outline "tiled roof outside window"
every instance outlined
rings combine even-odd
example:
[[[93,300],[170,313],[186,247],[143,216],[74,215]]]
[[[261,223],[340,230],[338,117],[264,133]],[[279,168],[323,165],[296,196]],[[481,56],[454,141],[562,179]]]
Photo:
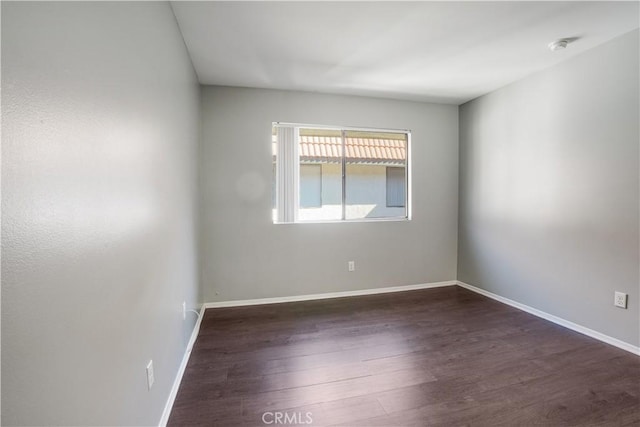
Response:
[[[404,165],[406,161],[406,141],[397,139],[364,138],[347,136],[345,139],[346,159],[348,163],[396,165]],[[341,159],[342,142],[341,137],[333,136],[314,136],[300,135],[300,154],[301,162],[310,163],[339,163]],[[276,136],[274,135],[272,141],[272,152],[275,159],[276,153]]]

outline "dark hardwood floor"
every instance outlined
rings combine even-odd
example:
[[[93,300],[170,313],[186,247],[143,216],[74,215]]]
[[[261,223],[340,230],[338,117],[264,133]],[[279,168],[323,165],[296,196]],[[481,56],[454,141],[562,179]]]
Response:
[[[316,301],[207,310],[168,423],[172,426],[202,426],[327,425],[362,426],[551,425],[640,425],[640,357],[455,286],[417,291]]]

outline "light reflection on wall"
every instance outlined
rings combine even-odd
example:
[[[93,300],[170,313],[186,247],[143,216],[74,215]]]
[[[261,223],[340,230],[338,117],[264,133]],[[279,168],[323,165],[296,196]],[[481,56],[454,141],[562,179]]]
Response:
[[[82,129],[79,136],[71,140],[53,135],[38,144],[29,157],[29,168],[22,170],[13,178],[20,182],[21,189],[32,196],[23,205],[17,220],[34,233],[45,236],[55,230],[63,241],[71,241],[85,248],[116,240],[128,240],[157,225],[163,212],[162,201],[157,190],[164,184],[157,181],[158,169],[164,167],[153,146],[159,140],[150,129],[144,129],[144,123],[132,123],[130,128],[100,129],[98,136],[89,129]],[[42,239],[44,251],[48,240]]]

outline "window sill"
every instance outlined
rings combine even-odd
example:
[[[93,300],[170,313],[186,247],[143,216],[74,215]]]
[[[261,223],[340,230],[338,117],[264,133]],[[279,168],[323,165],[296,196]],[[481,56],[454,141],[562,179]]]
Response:
[[[386,218],[379,218],[357,219],[333,220],[303,220],[295,222],[271,222],[275,225],[289,225],[312,224],[327,224],[350,223],[365,223],[388,222],[406,222],[411,221],[411,218],[405,217],[390,217]]]

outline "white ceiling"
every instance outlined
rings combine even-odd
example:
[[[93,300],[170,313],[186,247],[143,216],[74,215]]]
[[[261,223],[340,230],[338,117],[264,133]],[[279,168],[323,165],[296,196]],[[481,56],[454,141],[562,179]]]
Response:
[[[312,91],[460,104],[517,80],[531,73],[553,65],[639,27],[639,2],[581,2],[172,2],[173,8],[201,84]],[[551,52],[546,45],[556,38],[578,38],[563,51]]]

